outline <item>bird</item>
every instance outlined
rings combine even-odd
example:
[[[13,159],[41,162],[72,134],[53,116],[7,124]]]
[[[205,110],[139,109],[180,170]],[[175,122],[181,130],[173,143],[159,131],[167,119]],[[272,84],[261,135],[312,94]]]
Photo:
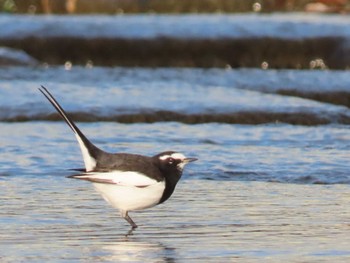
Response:
[[[130,225],[132,230],[139,226],[129,216],[129,211],[141,210],[153,207],[166,201],[173,193],[177,184],[181,177],[185,166],[189,163],[198,160],[197,158],[190,158],[179,152],[175,151],[165,151],[151,157],[138,154],[124,153],[110,153],[100,149],[91,142],[81,131],[45,86],[41,86],[39,90],[53,106],[74,133],[78,142],[84,160],[85,168],[79,169],[80,173],[68,176],[70,178],[83,180],[91,182],[95,188],[110,205],[120,211],[121,215]]]

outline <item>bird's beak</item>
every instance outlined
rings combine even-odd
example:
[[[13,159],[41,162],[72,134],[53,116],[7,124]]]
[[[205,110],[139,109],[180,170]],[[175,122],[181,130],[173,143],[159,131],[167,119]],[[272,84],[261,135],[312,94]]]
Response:
[[[185,163],[193,162],[199,160],[196,158],[186,158],[182,161]]]

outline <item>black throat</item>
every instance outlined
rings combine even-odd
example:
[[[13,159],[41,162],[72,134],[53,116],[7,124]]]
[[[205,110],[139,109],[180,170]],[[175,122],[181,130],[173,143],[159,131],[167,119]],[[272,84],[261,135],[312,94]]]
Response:
[[[165,179],[165,189],[159,203],[160,204],[164,202],[171,196],[174,191],[177,184],[181,177],[182,173],[181,171],[177,170],[175,171],[169,171],[164,175]]]

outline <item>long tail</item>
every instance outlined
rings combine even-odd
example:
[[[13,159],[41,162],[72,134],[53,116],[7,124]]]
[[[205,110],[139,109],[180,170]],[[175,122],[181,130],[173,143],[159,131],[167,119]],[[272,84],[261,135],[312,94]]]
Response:
[[[98,157],[103,151],[98,148],[89,141],[86,137],[75,124],[60,105],[49,91],[43,86],[40,87],[39,90],[48,100],[62,117],[72,130],[74,132],[77,139],[84,159],[85,167],[87,172],[92,171],[96,166],[98,159]]]

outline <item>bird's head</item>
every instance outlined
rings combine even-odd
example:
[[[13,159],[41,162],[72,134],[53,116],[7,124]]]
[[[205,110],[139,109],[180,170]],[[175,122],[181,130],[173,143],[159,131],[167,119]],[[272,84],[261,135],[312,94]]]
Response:
[[[181,176],[183,170],[186,164],[197,160],[197,158],[189,158],[182,154],[182,153],[170,151],[166,151],[168,152],[163,152],[153,157],[156,161],[161,170],[167,173],[171,174],[175,172]]]
[[[166,201],[170,197],[182,175],[183,170],[186,164],[198,160],[195,158],[189,158],[178,152],[168,151],[167,152],[163,152],[159,154],[152,157],[155,163],[162,173],[165,178],[166,184],[166,188],[161,199],[159,203]]]

